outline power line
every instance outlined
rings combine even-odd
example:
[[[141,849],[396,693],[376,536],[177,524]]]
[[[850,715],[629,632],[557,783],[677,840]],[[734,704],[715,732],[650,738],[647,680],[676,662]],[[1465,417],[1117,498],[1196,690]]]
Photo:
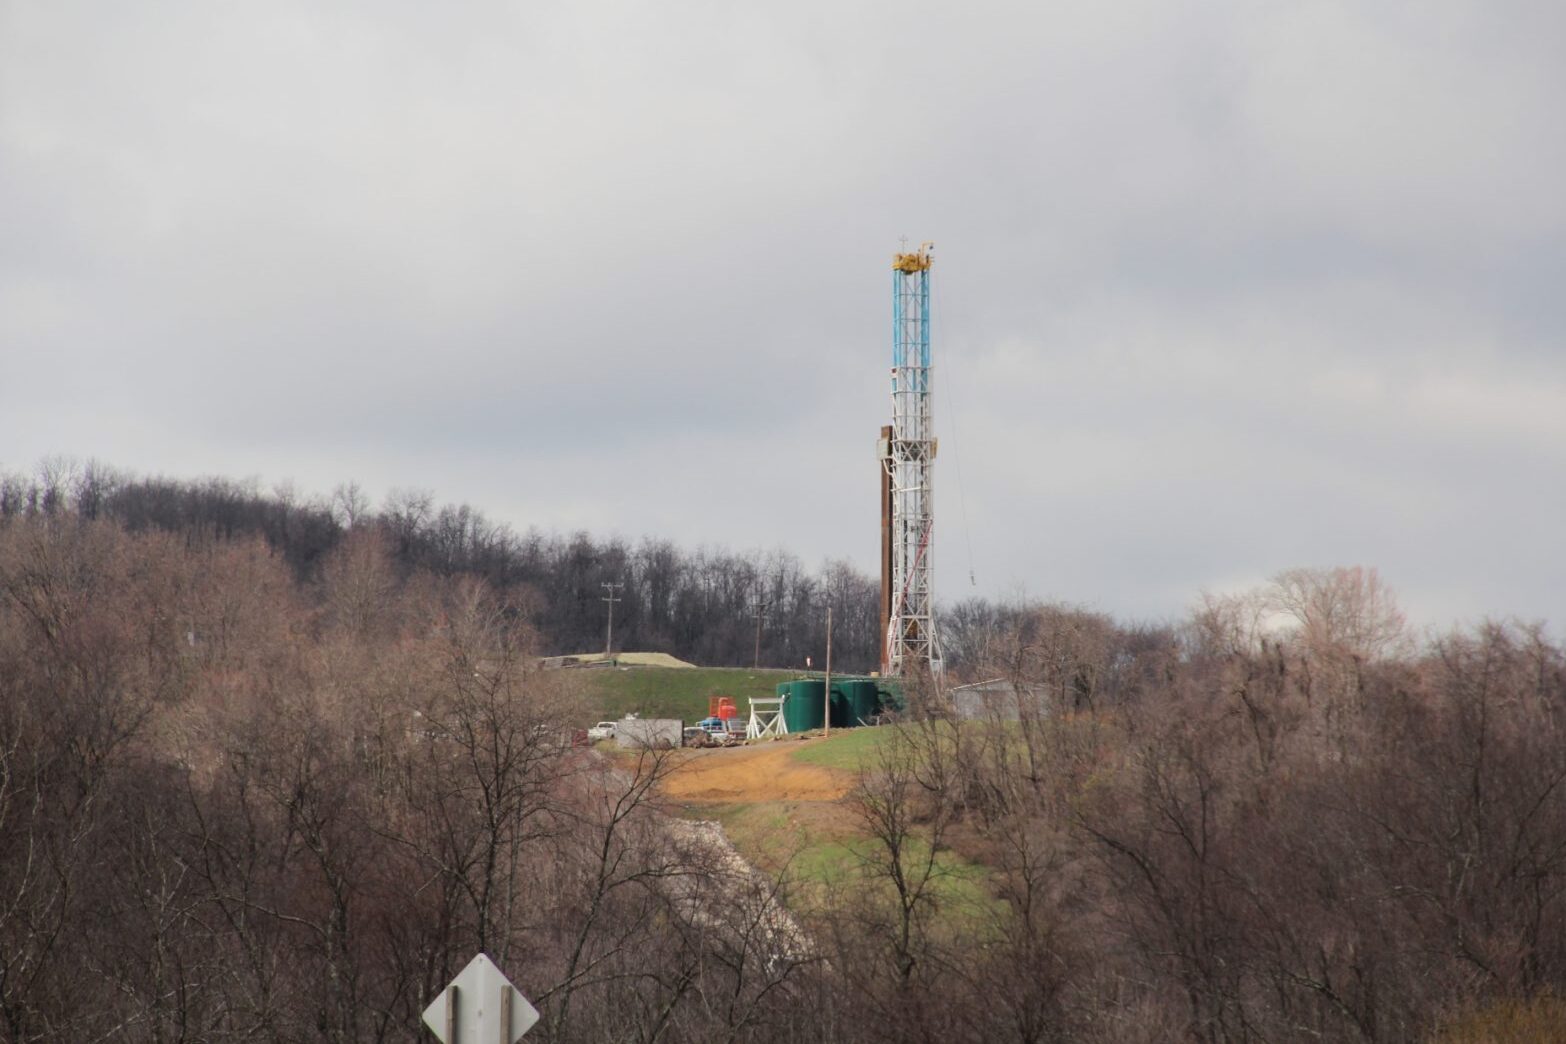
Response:
[[[767,613],[767,604],[758,597],[753,607],[756,617],[755,646],[753,664],[753,669],[759,668],[759,659],[762,625]]]
[[[600,585],[608,591],[608,595],[599,599],[606,602],[608,607],[608,619],[606,637],[606,648],[605,655],[606,659],[612,658],[613,608],[615,603],[624,599],[616,596],[616,592],[623,589],[624,584],[619,582],[604,582]]]

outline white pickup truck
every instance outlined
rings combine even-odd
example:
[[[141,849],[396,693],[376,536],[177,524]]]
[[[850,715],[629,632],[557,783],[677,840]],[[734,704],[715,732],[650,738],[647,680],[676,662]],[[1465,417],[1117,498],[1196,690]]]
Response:
[[[587,730],[587,734],[589,742],[595,742],[614,737],[617,724],[613,721],[601,721]]]

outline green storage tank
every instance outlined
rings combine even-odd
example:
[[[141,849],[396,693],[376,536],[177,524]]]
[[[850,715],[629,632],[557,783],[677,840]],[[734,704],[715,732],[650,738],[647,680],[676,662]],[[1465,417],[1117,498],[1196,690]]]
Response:
[[[850,692],[842,685],[834,683],[830,694],[829,705],[829,718],[831,727],[835,729],[848,727],[854,724],[853,706]]]
[[[826,688],[823,680],[800,680],[778,685],[778,693],[787,695],[783,710],[785,722],[789,733],[799,733],[822,728],[825,723],[825,702]]]
[[[874,681],[863,679],[854,679],[843,684],[848,704],[848,725],[857,725],[871,722],[879,712],[879,694],[877,685]]]

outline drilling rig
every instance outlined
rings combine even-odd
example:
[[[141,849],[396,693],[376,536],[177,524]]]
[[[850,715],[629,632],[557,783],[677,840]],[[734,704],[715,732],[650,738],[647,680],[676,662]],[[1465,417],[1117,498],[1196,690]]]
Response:
[[[933,527],[933,465],[938,446],[934,433],[931,406],[930,281],[933,243],[925,242],[917,250],[893,255],[893,326],[891,380],[892,424],[881,429],[882,572],[881,605],[884,640],[881,662],[883,675],[906,676],[926,671],[938,676],[943,665],[934,620],[931,558]]]

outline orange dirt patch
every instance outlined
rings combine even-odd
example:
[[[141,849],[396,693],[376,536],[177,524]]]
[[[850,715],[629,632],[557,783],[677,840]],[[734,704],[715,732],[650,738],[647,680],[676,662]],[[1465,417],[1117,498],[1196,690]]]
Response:
[[[845,796],[856,782],[853,774],[830,768],[795,762],[791,755],[812,741],[784,741],[739,747],[694,751],[662,782],[662,791],[668,797],[685,802],[728,803],[759,801],[835,801]]]

